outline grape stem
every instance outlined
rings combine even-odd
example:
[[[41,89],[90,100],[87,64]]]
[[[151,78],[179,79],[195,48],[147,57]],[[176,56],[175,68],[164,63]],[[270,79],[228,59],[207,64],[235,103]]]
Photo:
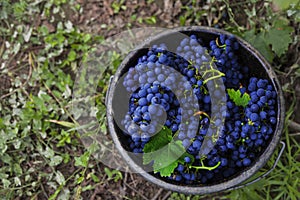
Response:
[[[189,166],[189,168],[193,168],[199,170],[200,169],[209,170],[210,171],[216,169],[218,167],[220,167],[218,166],[222,163],[220,161],[214,166],[210,167],[204,166],[202,159],[201,161],[201,165],[203,166]]]
[[[225,76],[225,74],[216,69],[214,69],[212,65],[213,65],[213,63],[217,61],[215,57],[213,57],[211,62],[209,63],[211,68],[213,69],[207,70],[206,70],[202,76],[204,80],[203,83],[205,84],[209,81],[214,79],[219,78],[223,76]],[[208,72],[209,74],[209,72],[213,73],[215,72],[219,74],[214,76],[213,76],[206,79],[204,77]]]
[[[225,74],[223,73],[218,74],[220,75],[213,76],[209,78],[204,80],[203,83],[205,84],[209,81],[214,79],[219,78],[223,76],[225,76]]]
[[[222,45],[219,44],[218,39],[217,37],[216,39],[216,43],[218,47],[222,48],[226,48],[226,44]]]
[[[205,115],[210,121],[210,117],[206,112],[202,111],[198,111],[196,112],[195,112],[193,116],[199,115],[203,115],[201,114]]]
[[[215,72],[219,74],[225,75],[223,73],[216,69],[211,69],[206,71],[205,71],[203,75],[202,74],[203,79],[204,77],[208,72],[213,72],[211,73]]]
[[[248,119],[248,124],[252,126],[254,125],[254,122],[252,120]]]
[[[214,143],[217,142],[217,141],[219,137],[219,133],[218,135],[219,130],[216,132],[217,133],[212,135],[212,139]]]

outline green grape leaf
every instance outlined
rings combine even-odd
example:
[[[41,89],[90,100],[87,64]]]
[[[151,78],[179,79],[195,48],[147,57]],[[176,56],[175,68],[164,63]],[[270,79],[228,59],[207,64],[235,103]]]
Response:
[[[246,31],[244,35],[244,39],[246,40],[262,54],[267,60],[267,61],[272,62],[274,58],[274,54],[268,45],[265,38],[265,32],[263,31],[257,34],[255,34],[255,30],[253,28],[252,30]]]
[[[143,159],[143,164],[148,164],[153,161],[153,170],[155,174],[159,172],[162,177],[170,176],[178,165],[178,163],[184,163],[184,157],[186,156],[190,157],[192,162],[194,162],[194,159],[192,155],[188,154],[182,144],[182,141],[178,140],[177,141],[173,140],[172,133],[170,129],[163,127],[161,131],[151,138],[151,139],[144,147],[143,152],[144,150]]]
[[[261,29],[259,33],[256,32],[255,29],[247,31],[243,35],[245,40],[246,40],[253,46],[270,62],[272,62],[275,56],[275,54],[279,56],[279,57],[283,55],[288,49],[289,45],[292,41],[292,37],[291,33],[292,33],[294,29],[288,25],[288,20],[282,18],[274,21],[271,28],[268,30]]]
[[[251,98],[250,98],[249,94],[245,93],[242,96],[240,90],[228,89],[227,90],[228,94],[230,98],[237,106],[241,106],[246,107],[248,104]]]
[[[144,146],[143,151],[146,153],[155,151],[161,148],[162,147],[166,146],[172,139],[172,133],[170,129],[163,127],[160,132],[156,133],[152,138],[151,136],[151,140]]]
[[[294,29],[287,24],[288,22],[282,19],[278,20],[276,20],[273,24],[272,28],[267,32],[265,37],[267,44],[271,45],[272,47],[272,49],[279,57],[283,55],[288,49],[289,45],[292,41],[292,38],[291,33],[292,33]]]

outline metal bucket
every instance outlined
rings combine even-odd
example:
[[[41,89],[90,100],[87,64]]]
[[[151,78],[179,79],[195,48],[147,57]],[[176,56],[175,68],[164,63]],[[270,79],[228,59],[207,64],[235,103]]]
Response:
[[[160,43],[160,42],[171,41],[170,45],[174,45],[175,41],[170,38],[179,32],[187,35],[191,35],[193,34],[203,39],[207,43],[221,34],[232,35],[232,34],[222,30],[206,27],[194,26],[196,27],[183,27],[166,31],[156,36],[149,38],[141,47],[141,48],[128,54],[127,56],[120,65],[117,71],[110,81],[110,83],[106,98],[107,113],[108,127],[114,143],[120,154],[126,162],[134,171],[139,173],[147,180],[165,189],[188,194],[205,194],[234,189],[243,187],[257,181],[266,176],[274,169],[284,149],[285,145],[280,139],[283,129],[285,112],[284,107],[284,99],[280,85],[275,73],[268,62],[264,59],[262,55],[249,44],[240,38],[236,37],[238,42],[240,43],[240,56],[244,63],[251,63],[251,66],[255,66],[255,68],[249,69],[251,75],[270,80],[277,93],[277,121],[276,128],[269,144],[264,151],[256,160],[251,167],[247,168],[236,176],[222,182],[206,185],[187,185],[171,183],[150,173],[145,172],[139,163],[126,152],[126,142],[124,142],[124,136],[114,120],[114,117],[116,110],[113,109],[113,99],[119,99],[123,96],[116,96],[116,85],[124,73],[132,66],[136,63],[138,58],[145,53],[144,47]],[[258,170],[262,168],[271,157],[279,143],[281,143],[282,147],[276,160],[272,168],[264,174],[257,178],[247,183],[243,183],[255,174]]]

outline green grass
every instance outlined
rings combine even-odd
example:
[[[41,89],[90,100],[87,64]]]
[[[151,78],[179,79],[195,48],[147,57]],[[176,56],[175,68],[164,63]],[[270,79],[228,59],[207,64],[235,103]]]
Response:
[[[116,70],[124,55],[111,51],[107,53],[105,63],[99,63],[97,70],[103,73],[100,82],[96,74],[86,81],[84,77],[86,71],[79,71],[83,62],[90,62],[88,54],[97,51],[96,46],[104,42],[104,36],[85,32],[70,21],[66,12],[66,8],[78,13],[82,7],[74,1],[56,0],[47,1],[43,0],[38,2],[27,0],[12,1],[2,0],[0,10],[0,65],[0,193],[1,199],[73,199],[80,199],[87,193],[93,193],[98,185],[108,185],[112,182],[121,182],[124,177],[120,171],[102,167],[92,155],[97,149],[94,144],[87,148],[82,144],[82,131],[87,130],[84,134],[96,134],[88,129],[94,125],[81,126],[78,118],[91,115],[84,111],[72,96],[78,94],[80,98],[88,94],[85,101],[97,102],[89,109],[95,111],[95,115],[100,124],[97,130],[107,134],[105,119],[105,95],[109,78]],[[272,173],[258,182],[244,188],[225,193],[202,196],[189,196],[181,194],[172,193],[169,199],[277,199],[300,199],[300,144],[299,135],[292,135],[288,127],[289,121],[294,119],[297,94],[295,90],[296,81],[299,77],[300,66],[296,63],[297,51],[292,52],[287,50],[299,48],[299,39],[294,32],[300,24],[299,4],[287,4],[276,0],[280,10],[274,12],[271,7],[271,1],[248,0],[242,3],[225,1],[208,1],[200,5],[195,1],[185,1],[181,8],[182,14],[175,19],[181,25],[217,25],[246,39],[256,47],[260,49],[262,54],[269,60],[279,76],[285,79],[283,88],[287,107],[284,130],[282,139],[286,144],[286,148],[277,166]],[[152,25],[159,24],[159,18],[152,16],[142,18],[138,13],[131,18],[129,23]],[[127,9],[125,1],[118,1],[112,5],[113,12],[117,15]],[[41,24],[36,25],[32,23],[41,13],[48,22],[53,25],[54,30],[50,30],[49,26]],[[256,176],[260,175],[271,168],[279,151],[280,146],[267,164]],[[87,89],[91,85],[96,86],[97,90],[95,94],[90,95]],[[227,20],[222,20],[222,15],[227,10],[229,14]],[[78,82],[80,86],[74,95],[73,88]],[[276,45],[278,38],[282,39],[283,46]],[[246,20],[241,20],[237,13],[241,14]],[[76,79],[75,74],[81,74],[81,78]],[[149,5],[155,2],[148,1]]]

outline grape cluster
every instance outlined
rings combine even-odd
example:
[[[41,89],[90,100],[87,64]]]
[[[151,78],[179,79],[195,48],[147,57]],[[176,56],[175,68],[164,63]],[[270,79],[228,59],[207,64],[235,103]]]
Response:
[[[131,141],[130,148],[136,153],[141,153],[143,147],[145,143],[149,141],[150,137],[154,135],[157,131],[161,121],[166,121],[165,125],[173,131],[171,132],[176,132],[181,121],[181,110],[179,106],[179,102],[173,92],[168,88],[161,86],[157,81],[152,84],[147,83],[143,86],[133,93],[130,99],[130,104],[129,111],[125,118],[123,122],[128,133],[131,137]],[[164,111],[166,111],[167,115],[166,120],[163,119]]]
[[[262,151],[267,145],[269,140],[274,132],[273,128],[276,123],[276,113],[275,109],[277,95],[273,87],[268,80],[251,77],[249,83],[248,88],[243,87],[239,88],[242,94],[246,92],[250,94],[251,99],[245,108],[235,105],[235,103],[228,98],[226,105],[226,109],[225,124],[214,144],[209,140],[211,149],[204,158],[199,157],[198,152],[205,138],[209,135],[211,135],[212,129],[206,126],[200,127],[199,132],[193,144],[188,147],[187,152],[195,156],[194,166],[206,166],[208,167],[219,166],[215,169],[210,171],[204,168],[199,170],[194,171],[190,169],[188,158],[186,165],[179,164],[174,173],[169,179],[190,184],[194,182],[203,183],[212,183],[216,181],[221,181],[241,171],[246,167],[250,166],[255,159],[259,156]],[[213,125],[218,126],[220,125],[219,119],[216,119]]]
[[[248,86],[248,90],[250,94],[251,99],[248,105],[245,110],[246,121],[249,122],[245,125],[243,137],[249,137],[252,141],[246,140],[249,146],[253,146],[257,147],[262,145],[266,145],[263,143],[270,138],[270,136],[273,132],[273,126],[277,123],[276,114],[276,99],[277,95],[272,85],[267,80],[261,79],[257,79],[256,77],[252,77]]]
[[[190,146],[190,140],[195,136],[198,129],[198,117],[194,116],[195,109],[205,111],[209,113],[210,107],[210,97],[207,89],[203,83],[203,79],[196,68],[180,55],[174,54],[166,50],[166,46],[162,44],[159,46],[154,46],[148,51],[147,55],[142,56],[135,67],[129,69],[124,80],[123,84],[127,91],[132,93],[129,105],[129,111],[123,121],[124,126],[131,138],[129,141],[134,152],[141,152],[144,145],[147,140],[158,130],[154,128],[159,126],[158,122],[161,122],[165,111],[167,117],[163,125],[171,129],[174,133],[179,130],[178,138],[182,139],[185,147]],[[204,55],[203,51],[202,59],[209,60]],[[195,36],[191,36],[190,40],[194,40]],[[180,85],[184,88],[178,88],[177,85]],[[180,123],[184,119],[185,123]],[[204,121],[208,122],[207,117]]]
[[[123,85],[127,91],[131,93],[128,111],[122,122],[124,133],[128,138],[129,148],[135,153],[142,153],[145,145],[151,138],[155,134],[164,126],[170,129],[176,139],[182,141],[182,145],[193,158],[185,156],[184,163],[180,163],[168,180],[188,184],[205,184],[223,180],[240,172],[251,165],[267,146],[274,131],[277,113],[276,108],[277,93],[269,80],[256,77],[249,77],[249,67],[243,65],[238,55],[240,46],[238,42],[233,36],[221,35],[214,40],[210,41],[208,46],[204,47],[202,40],[194,35],[183,39],[179,44],[175,53],[168,51],[165,44],[155,45],[144,55],[140,57],[135,65],[129,69],[123,81]],[[250,96],[250,100],[245,107],[236,104],[224,90],[232,88]],[[223,86],[217,83],[218,76],[222,80]],[[214,77],[209,80],[208,73]]]
[[[210,55],[214,57],[212,58],[217,60],[216,65],[220,71],[225,73],[223,80],[225,84],[228,88],[238,88],[240,83],[243,82],[243,79],[247,78],[248,73],[250,69],[246,66],[241,66],[239,61],[238,63],[238,55],[237,55],[239,48],[239,44],[236,39],[236,38],[232,36],[220,35],[220,37],[215,40],[210,41],[210,45],[211,51]]]

